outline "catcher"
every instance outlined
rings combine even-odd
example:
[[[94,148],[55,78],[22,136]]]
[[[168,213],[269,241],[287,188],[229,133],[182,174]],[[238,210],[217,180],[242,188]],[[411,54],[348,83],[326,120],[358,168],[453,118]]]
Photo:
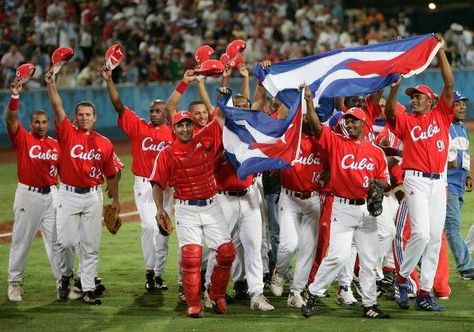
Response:
[[[334,200],[331,218],[331,228],[328,254],[323,260],[312,283],[308,287],[309,294],[307,302],[301,309],[302,315],[308,317],[312,315],[318,297],[322,297],[343,266],[350,256],[352,243],[354,240],[359,256],[360,269],[359,278],[362,290],[363,317],[368,318],[390,318],[388,314],[379,309],[377,305],[376,280],[376,270],[378,244],[377,221],[374,215],[381,213],[381,197],[377,187],[385,188],[388,184],[389,178],[386,159],[383,151],[368,141],[364,136],[364,129],[367,119],[366,113],[360,108],[356,107],[351,108],[344,113],[343,118],[348,137],[342,136],[331,131],[329,127],[322,126],[314,110],[311,92],[305,86],[305,98],[307,105],[308,115],[323,152],[327,153],[332,176],[329,180],[329,186],[334,194]]]

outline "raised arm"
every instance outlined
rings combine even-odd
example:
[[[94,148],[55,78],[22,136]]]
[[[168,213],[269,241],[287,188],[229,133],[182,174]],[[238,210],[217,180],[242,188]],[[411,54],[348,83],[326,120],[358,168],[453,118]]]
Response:
[[[198,84],[198,88],[200,99],[205,105],[207,110],[210,116],[214,111],[215,107],[212,103],[211,101],[205,85],[205,81],[206,81],[205,77],[200,76],[202,77],[197,77]]]
[[[120,117],[125,109],[125,108],[120,98],[120,96],[117,90],[113,81],[112,75],[112,71],[106,66],[104,65],[102,68],[102,75],[104,79],[106,82],[107,89],[110,99],[115,110],[119,115]]]
[[[15,82],[10,85],[11,97],[8,106],[6,121],[8,131],[13,134],[16,134],[18,130],[17,112],[19,107],[19,97],[22,91],[22,85]]]
[[[244,63],[239,66],[239,72],[243,79],[242,84],[241,90],[241,94],[247,99],[251,98],[250,97],[250,88],[249,83],[250,79],[249,72],[245,64],[246,63]]]
[[[453,93],[454,85],[454,80],[452,70],[448,60],[445,53],[445,42],[443,38],[438,34],[436,34],[435,38],[443,44],[438,51],[437,56],[438,61],[444,84],[443,90],[442,90],[440,98],[443,98],[447,105],[452,105],[454,100],[454,91]]]
[[[66,113],[64,111],[61,98],[58,92],[56,84],[56,75],[49,71],[45,74],[45,80],[47,85],[48,93],[50,101],[54,114],[54,119],[56,124],[60,124],[64,119],[66,117]]]
[[[316,137],[319,138],[321,137],[322,129],[322,125],[316,112],[314,106],[313,97],[311,92],[308,86],[307,85],[303,85],[304,91],[304,99],[306,103],[307,109],[307,116],[315,132]]]
[[[396,113],[397,96],[400,85],[402,80],[402,76],[400,76],[400,78],[395,82],[390,85],[390,92],[386,102],[385,113],[387,121],[391,124],[395,124],[397,114]]]
[[[267,91],[260,80],[258,82],[255,90],[253,102],[252,109],[256,110],[263,111],[265,106],[267,94]],[[259,63],[263,69],[265,69],[271,65],[271,61],[267,60],[265,60]]]
[[[196,80],[196,75],[194,74],[194,70],[189,69],[185,72],[181,81],[177,85],[175,89],[168,99],[165,105],[167,118],[171,122],[176,112],[177,107],[180,101],[182,96],[188,87],[188,86],[192,81]]]

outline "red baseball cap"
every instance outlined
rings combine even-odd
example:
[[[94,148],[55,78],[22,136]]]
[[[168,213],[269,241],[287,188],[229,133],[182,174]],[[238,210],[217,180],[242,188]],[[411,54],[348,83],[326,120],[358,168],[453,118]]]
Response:
[[[418,86],[406,88],[405,92],[406,94],[411,97],[414,93],[420,93],[426,95],[431,99],[433,99],[435,96],[434,92],[432,90],[429,86],[425,85],[416,85]]]
[[[349,109],[342,115],[342,118],[347,118],[345,117],[351,116],[357,119],[364,121],[366,121],[366,114],[364,110],[358,107],[353,107]]]
[[[187,120],[193,121],[193,118],[190,112],[186,111],[178,111],[174,116],[172,122],[173,126],[174,125],[182,121]]]

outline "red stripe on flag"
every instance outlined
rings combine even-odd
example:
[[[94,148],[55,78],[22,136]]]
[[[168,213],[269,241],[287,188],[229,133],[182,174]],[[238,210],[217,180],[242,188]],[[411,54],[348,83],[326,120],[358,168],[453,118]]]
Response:
[[[347,66],[362,76],[371,74],[386,75],[394,73],[406,74],[415,69],[422,67],[426,62],[438,42],[434,37],[432,38],[428,38],[413,48],[393,59],[389,60],[367,61],[368,60],[347,62]]]

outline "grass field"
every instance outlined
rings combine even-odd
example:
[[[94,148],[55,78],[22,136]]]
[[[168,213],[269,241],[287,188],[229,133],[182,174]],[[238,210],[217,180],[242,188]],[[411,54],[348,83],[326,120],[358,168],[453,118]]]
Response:
[[[185,306],[177,302],[177,275],[176,254],[177,242],[175,233],[170,239],[170,248],[166,272],[164,277],[170,289],[159,294],[150,295],[145,293],[143,266],[140,242],[140,223],[125,223],[115,237],[103,229],[99,274],[103,279],[107,289],[101,306],[90,306],[77,302],[60,303],[56,301],[55,284],[47,260],[41,239],[35,239],[32,245],[23,285],[24,301],[18,304],[10,303],[7,299],[7,269],[9,249],[9,244],[0,244],[0,267],[2,274],[0,285],[0,331],[55,331],[59,330],[78,331],[143,331],[147,330],[162,331],[260,331],[404,331],[474,331],[474,281],[463,281],[458,278],[451,256],[451,278],[452,296],[450,300],[441,302],[447,309],[441,313],[418,312],[414,310],[402,311],[393,302],[382,299],[379,305],[391,314],[393,319],[384,321],[375,321],[362,318],[360,308],[342,309],[335,304],[335,287],[329,289],[331,297],[323,300],[313,317],[304,320],[299,311],[285,307],[287,292],[280,299],[267,294],[276,311],[265,313],[250,310],[247,302],[231,304],[227,315],[218,315],[208,311],[200,321],[185,317]],[[12,220],[11,211],[14,190],[16,185],[15,168],[13,164],[0,165],[0,181],[2,188],[0,195],[0,221]],[[474,220],[474,193],[467,193],[464,211],[464,235]],[[132,178],[128,167],[124,172],[121,188],[121,201],[132,201]],[[126,165],[130,165],[129,156],[122,156]]]

